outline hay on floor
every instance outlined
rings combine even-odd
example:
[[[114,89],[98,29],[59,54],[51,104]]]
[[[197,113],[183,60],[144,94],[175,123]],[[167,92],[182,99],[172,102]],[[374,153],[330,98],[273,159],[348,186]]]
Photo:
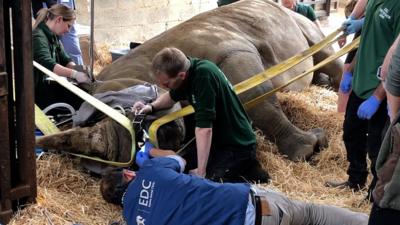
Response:
[[[260,186],[271,188],[282,192],[292,198],[318,203],[330,204],[368,213],[370,209],[369,203],[365,201],[366,191],[354,193],[350,190],[341,190],[326,188],[323,183],[328,180],[345,180],[347,177],[346,173],[347,165],[346,155],[341,137],[342,133],[343,114],[336,113],[336,93],[319,87],[312,87],[300,93],[295,92],[279,93],[278,95],[282,108],[290,121],[303,130],[308,130],[318,127],[324,128],[329,139],[329,147],[313,157],[311,161],[295,163],[288,160],[277,152],[276,146],[265,138],[260,131],[257,136],[258,144],[258,156],[264,168],[268,170],[272,180],[268,185],[260,184]],[[29,206],[17,213],[9,224],[21,225],[29,224],[34,225],[51,224],[58,225],[78,223],[85,225],[98,224],[107,225],[113,222],[122,220],[120,208],[106,203],[101,197],[99,191],[99,179],[93,178],[81,171],[76,159],[72,159],[66,156],[47,154],[37,162],[38,190],[37,204]],[[97,47],[100,59],[95,64],[95,74],[112,61],[108,45],[101,45]]]
[[[282,192],[293,198],[318,203],[332,204],[337,206],[349,208],[356,211],[369,212],[370,206],[364,199],[366,191],[354,193],[350,190],[341,190],[326,188],[323,183],[327,180],[343,180],[347,178],[346,173],[347,164],[345,151],[341,139],[342,131],[343,115],[336,113],[336,94],[331,91],[317,87],[312,87],[301,93],[290,92],[277,94],[282,106],[289,119],[300,128],[307,130],[317,127],[324,128],[329,138],[329,147],[313,157],[311,161],[295,163],[288,160],[277,152],[276,146],[270,142],[259,132],[257,136],[259,145],[258,155],[263,165],[269,172],[272,178],[271,184],[261,186],[272,188]],[[76,161],[65,156],[49,154],[37,161],[38,189],[38,204],[30,206],[18,212],[13,219],[10,224],[63,224],[80,223],[85,225],[94,224],[108,224],[112,222],[121,220],[121,208],[105,203],[99,193],[99,180],[82,172]]]

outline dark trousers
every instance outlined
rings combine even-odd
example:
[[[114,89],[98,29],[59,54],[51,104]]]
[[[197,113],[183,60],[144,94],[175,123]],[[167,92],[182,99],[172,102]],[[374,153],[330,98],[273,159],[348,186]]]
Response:
[[[223,149],[218,149],[212,148],[209,157],[206,174],[207,178],[216,182],[247,182],[249,181],[265,183],[269,181],[269,176],[267,172],[263,170],[260,164],[256,158],[256,146],[252,144],[252,146],[237,148],[224,147]],[[187,165],[186,167],[187,171],[197,167],[197,152],[194,142],[182,156],[187,161]]]
[[[381,208],[375,204],[373,204],[370,215],[368,225],[396,225],[400,224],[400,211],[398,210],[391,209],[385,208]]]
[[[370,187],[374,187],[376,183],[376,174],[375,167],[376,161],[383,138],[382,134],[388,117],[387,115],[386,100],[382,101],[380,107],[370,120],[362,120],[357,115],[358,108],[365,100],[358,97],[352,92],[350,95],[347,105],[343,129],[343,138],[347,153],[347,159],[350,164],[347,172],[349,176],[349,182],[357,185],[364,186],[368,175],[366,157],[368,152],[369,159],[371,160],[371,171],[374,177]]]

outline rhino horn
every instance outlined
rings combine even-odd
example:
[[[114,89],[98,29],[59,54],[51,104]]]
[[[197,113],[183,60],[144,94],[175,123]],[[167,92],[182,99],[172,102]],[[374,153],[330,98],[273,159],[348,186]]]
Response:
[[[108,118],[97,123],[91,127],[80,127],[74,128],[51,135],[44,136],[36,139],[36,146],[41,148],[61,150],[64,151],[81,154],[96,156],[106,159],[112,160],[121,148],[119,141],[119,136],[121,135],[125,136],[130,134],[120,126],[120,125]],[[129,136],[125,139],[130,140]],[[130,143],[126,143],[130,147]],[[121,132],[125,132],[122,135]]]

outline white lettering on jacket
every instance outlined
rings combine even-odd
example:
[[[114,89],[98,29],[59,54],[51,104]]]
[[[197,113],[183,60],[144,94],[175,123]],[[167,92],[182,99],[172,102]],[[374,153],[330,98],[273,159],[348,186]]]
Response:
[[[142,188],[139,194],[139,205],[141,205],[147,207],[151,207],[151,200],[153,196],[154,182],[150,181],[143,180],[142,183]]]

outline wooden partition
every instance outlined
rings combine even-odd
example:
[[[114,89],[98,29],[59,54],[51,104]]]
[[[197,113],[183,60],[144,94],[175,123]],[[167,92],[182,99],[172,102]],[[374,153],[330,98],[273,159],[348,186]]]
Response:
[[[13,210],[30,203],[34,203],[37,194],[36,179],[36,165],[34,147],[34,99],[32,65],[32,43],[31,39],[32,35],[31,20],[31,0],[0,0],[1,7],[0,8],[0,223],[4,224],[8,223],[12,216]]]

